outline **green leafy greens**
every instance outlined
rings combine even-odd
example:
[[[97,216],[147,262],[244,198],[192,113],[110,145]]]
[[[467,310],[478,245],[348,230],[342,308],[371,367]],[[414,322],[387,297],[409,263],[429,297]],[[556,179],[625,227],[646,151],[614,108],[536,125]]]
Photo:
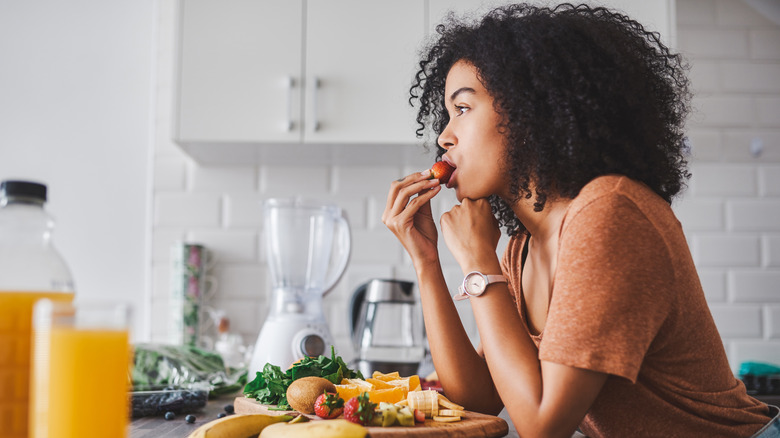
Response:
[[[341,357],[335,354],[335,348],[331,345],[331,358],[320,355],[316,358],[306,357],[296,363],[284,373],[279,366],[267,363],[264,367],[262,372],[257,372],[255,379],[246,385],[243,392],[246,397],[255,399],[263,404],[276,405],[276,410],[290,410],[291,408],[286,398],[287,389],[293,381],[303,377],[314,376],[324,378],[335,384],[340,384],[342,379],[357,378],[364,379],[362,372],[350,370]]]

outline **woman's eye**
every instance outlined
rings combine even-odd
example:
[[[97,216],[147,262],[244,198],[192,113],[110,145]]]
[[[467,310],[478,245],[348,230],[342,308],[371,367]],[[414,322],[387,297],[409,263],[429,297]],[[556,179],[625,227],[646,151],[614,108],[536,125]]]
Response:
[[[460,106],[456,105],[455,108],[457,114],[455,115],[458,116],[468,111],[471,108],[469,108],[465,106]]]

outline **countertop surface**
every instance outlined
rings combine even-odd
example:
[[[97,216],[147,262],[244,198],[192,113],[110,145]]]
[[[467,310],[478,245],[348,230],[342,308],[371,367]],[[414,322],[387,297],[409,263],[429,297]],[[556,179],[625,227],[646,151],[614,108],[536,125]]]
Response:
[[[162,416],[148,417],[142,417],[133,419],[128,427],[128,434],[129,438],[186,438],[201,425],[217,418],[218,413],[224,412],[224,405],[232,404],[236,394],[213,399],[208,401],[207,405],[202,410],[191,413],[196,417],[196,421],[189,425],[185,420],[186,414],[178,414],[174,420],[165,420]]]

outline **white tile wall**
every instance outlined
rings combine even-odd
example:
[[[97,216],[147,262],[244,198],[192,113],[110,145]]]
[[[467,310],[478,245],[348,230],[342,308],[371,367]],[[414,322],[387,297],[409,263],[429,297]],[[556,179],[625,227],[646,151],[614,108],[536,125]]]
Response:
[[[780,28],[738,0],[677,0],[678,48],[691,62],[695,109],[688,126],[691,143],[693,180],[685,194],[674,207],[687,233],[702,284],[734,369],[744,360],[764,360],[780,364],[780,79]],[[153,283],[152,338],[159,341],[166,337],[165,320],[169,279],[169,250],[171,243],[184,238],[204,243],[218,254],[219,262],[213,272],[220,282],[216,305],[226,310],[247,343],[253,343],[267,310],[265,291],[269,283],[262,253],[261,201],[267,197],[301,195],[331,200],[345,208],[352,224],[354,245],[351,263],[339,285],[326,297],[323,305],[341,354],[350,359],[352,354],[345,314],[353,289],[369,279],[393,277],[414,280],[414,272],[402,248],[380,221],[389,181],[423,167],[432,157],[424,153],[407,155],[406,164],[384,159],[392,150],[377,151],[377,163],[394,162],[369,166],[314,166],[268,165],[237,167],[198,166],[170,140],[171,112],[174,66],[175,0],[161,0],[160,7],[157,118],[154,175]],[[443,254],[445,278],[453,291],[463,274],[447,253]],[[457,306],[472,341],[479,338],[467,302]],[[456,200],[445,192],[434,205],[434,215],[447,210]],[[345,154],[359,154],[363,151],[345,148]]]
[[[692,77],[696,111],[689,124],[693,159],[691,187],[675,209],[689,237],[704,290],[734,369],[744,360],[761,360],[780,364],[780,209],[780,85],[780,28],[741,1],[723,0],[677,0],[678,38],[680,49],[693,64]],[[756,142],[762,146],[756,154]]]

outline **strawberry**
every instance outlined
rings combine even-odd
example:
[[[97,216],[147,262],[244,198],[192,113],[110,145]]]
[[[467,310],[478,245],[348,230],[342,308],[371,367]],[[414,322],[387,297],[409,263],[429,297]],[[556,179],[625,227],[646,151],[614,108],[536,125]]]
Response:
[[[374,417],[376,405],[375,403],[370,402],[368,393],[366,391],[357,397],[353,397],[345,403],[344,412],[344,418],[348,421],[362,425],[368,425]]]
[[[455,168],[448,163],[444,161],[439,161],[434,163],[431,169],[431,175],[429,179],[437,179],[443,184],[447,184]]]
[[[317,416],[324,419],[332,419],[338,417],[344,410],[344,400],[335,393],[329,393],[327,391],[317,397],[314,404],[314,411]]]
[[[417,409],[414,409],[414,413],[415,421],[420,423],[424,423],[425,421],[425,414],[421,411]]]

